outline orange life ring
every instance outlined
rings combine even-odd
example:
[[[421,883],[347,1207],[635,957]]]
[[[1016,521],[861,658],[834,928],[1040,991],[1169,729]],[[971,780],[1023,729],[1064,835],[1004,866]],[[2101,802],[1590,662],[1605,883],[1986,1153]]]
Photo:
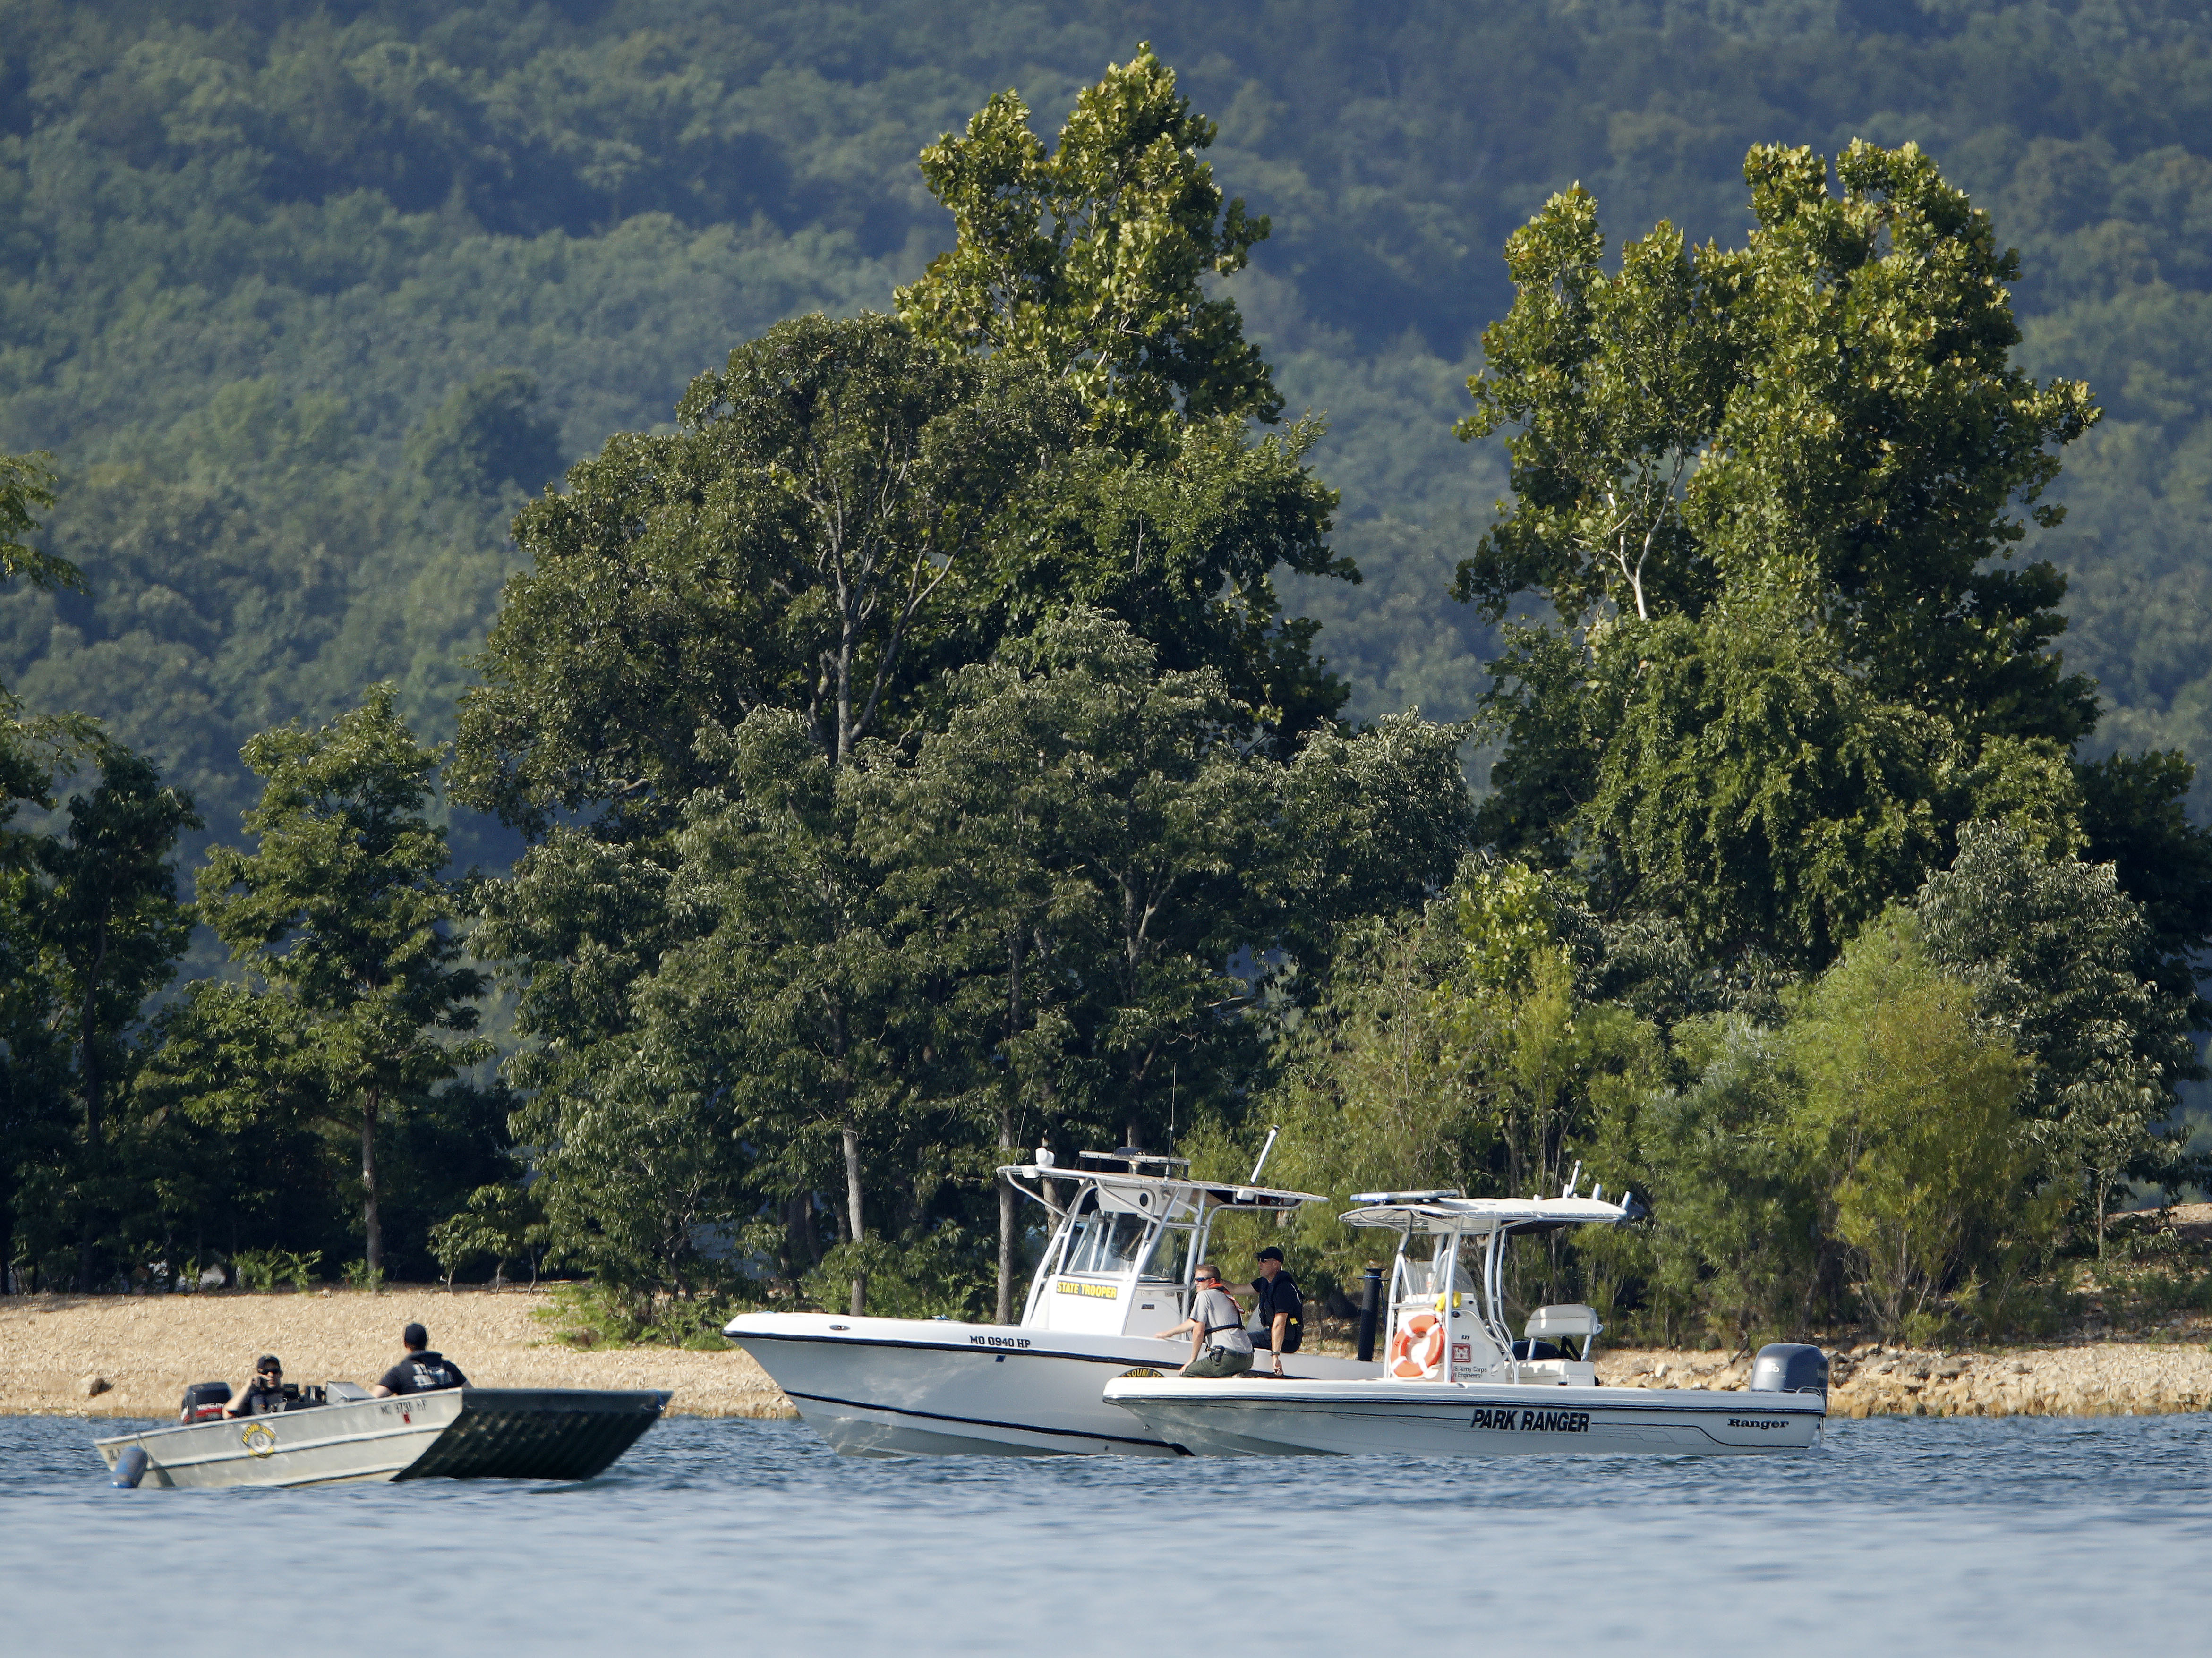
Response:
[[[1429,1313],[1418,1313],[1401,1325],[1392,1340],[1389,1355],[1389,1375],[1398,1379],[1422,1379],[1436,1374],[1442,1362],[1445,1339],[1442,1320]]]

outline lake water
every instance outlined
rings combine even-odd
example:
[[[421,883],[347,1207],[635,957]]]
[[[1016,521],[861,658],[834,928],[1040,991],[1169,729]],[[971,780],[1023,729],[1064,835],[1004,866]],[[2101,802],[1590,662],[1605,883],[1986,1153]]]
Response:
[[[88,1443],[115,1425],[61,1418],[0,1418],[0,1652],[258,1655],[783,1653],[819,1638],[864,1653],[1208,1651],[1249,1631],[1273,1652],[1462,1651],[1514,1641],[1652,1653],[2084,1653],[2139,1643],[2183,1652],[2212,1643],[2202,1576],[2212,1543],[2212,1418],[2177,1418],[1836,1423],[1825,1451],[1762,1460],[1571,1459],[1445,1462],[949,1459],[892,1463],[841,1460],[795,1423],[665,1421],[600,1479],[574,1486],[438,1482],[295,1492],[113,1491]]]

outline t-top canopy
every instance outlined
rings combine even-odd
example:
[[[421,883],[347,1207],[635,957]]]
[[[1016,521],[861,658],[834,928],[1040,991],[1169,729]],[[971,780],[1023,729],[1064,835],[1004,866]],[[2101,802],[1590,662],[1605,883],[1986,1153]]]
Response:
[[[1022,1189],[1052,1180],[1086,1182],[1119,1191],[1168,1191],[1185,1201],[1204,1197],[1224,1207],[1249,1210],[1283,1210],[1327,1200],[1324,1194],[1237,1184],[1233,1181],[1196,1180],[1185,1175],[1140,1174],[1097,1168],[1047,1168],[1032,1164],[1001,1165],[997,1172]]]
[[[1619,1204],[1587,1197],[1503,1199],[1470,1198],[1434,1193],[1374,1193],[1354,1197],[1362,1206],[1340,1217],[1346,1224],[1419,1234],[1483,1236],[1501,1230],[1541,1232],[1571,1225],[1618,1224],[1640,1218],[1649,1212],[1630,1193]]]

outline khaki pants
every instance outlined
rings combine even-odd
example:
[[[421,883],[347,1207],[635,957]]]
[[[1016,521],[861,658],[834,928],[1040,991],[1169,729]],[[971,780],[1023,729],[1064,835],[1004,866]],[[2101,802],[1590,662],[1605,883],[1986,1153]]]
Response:
[[[1240,1376],[1252,1370],[1255,1357],[1251,1351],[1240,1351],[1218,1346],[1207,1349],[1198,1357],[1183,1367],[1179,1374],[1183,1377],[1195,1379],[1219,1379]]]

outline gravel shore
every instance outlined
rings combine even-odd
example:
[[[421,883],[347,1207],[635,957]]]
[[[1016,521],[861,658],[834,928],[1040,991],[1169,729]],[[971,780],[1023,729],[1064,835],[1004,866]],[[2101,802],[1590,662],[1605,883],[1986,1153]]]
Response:
[[[333,1290],[305,1294],[0,1297],[0,1412],[167,1417],[190,1382],[245,1379],[258,1353],[278,1353],[292,1381],[372,1380],[399,1357],[398,1329],[410,1319],[424,1323],[435,1345],[482,1385],[672,1388],[673,1414],[782,1418],[794,1414],[783,1395],[745,1353],[648,1347],[585,1351],[556,1342],[535,1310],[551,1303],[547,1292],[400,1286],[376,1294]],[[2106,1415],[2193,1412],[2212,1408],[2212,1351],[2195,1327],[2166,1339],[1953,1353],[1862,1345],[1832,1356],[1832,1415]],[[1708,1352],[1624,1350],[1600,1354],[1599,1372],[1605,1384],[1737,1388],[1748,1380],[1749,1359]]]
[[[1830,1416],[2100,1416],[2198,1412],[2212,1407],[2212,1353],[2200,1335],[2193,1341],[2108,1341],[2050,1347],[2003,1348],[1966,1352],[1863,1346],[1831,1353]],[[1747,1383],[1752,1361],[1709,1352],[1626,1351],[1599,1356],[1599,1376],[1607,1385],[1738,1389]]]
[[[174,1412],[187,1383],[217,1379],[243,1382],[260,1352],[275,1352],[284,1363],[289,1381],[374,1380],[402,1356],[398,1331],[410,1320],[425,1324],[434,1346],[455,1359],[473,1382],[487,1386],[672,1389],[672,1412],[702,1416],[787,1417],[795,1413],[766,1375],[741,1351],[704,1352],[661,1348],[580,1351],[556,1342],[533,1312],[550,1302],[545,1292],[399,1286],[375,1294],[335,1290],[303,1295],[223,1293],[156,1297],[0,1297],[0,1412],[166,1417]],[[88,1394],[95,1378],[108,1385]]]

